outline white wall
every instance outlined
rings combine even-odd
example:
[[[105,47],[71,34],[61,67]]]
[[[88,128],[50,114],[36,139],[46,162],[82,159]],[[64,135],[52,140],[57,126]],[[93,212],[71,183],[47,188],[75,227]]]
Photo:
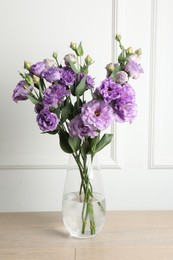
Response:
[[[0,32],[1,36],[0,47],[1,66],[0,83],[0,120],[1,124],[0,131],[0,211],[34,211],[61,210],[61,202],[68,156],[61,151],[58,144],[58,136],[41,135],[36,123],[32,105],[28,102],[21,102],[16,105],[11,98],[13,89],[20,78],[17,71],[22,71],[23,60],[28,60],[34,63],[45,58],[50,58],[53,51],[58,51],[61,61],[65,53],[69,52],[68,46],[71,41],[77,42],[82,41],[86,52],[94,58],[95,62],[91,69],[92,75],[97,78],[97,84],[105,77],[105,65],[115,58],[116,48],[113,37],[116,33],[120,33],[126,46],[141,47],[143,51],[142,62],[145,73],[139,80],[131,82],[136,91],[138,107],[138,116],[132,125],[127,124],[112,126],[112,132],[116,135],[111,145],[100,154],[107,204],[107,209],[173,209],[173,125],[171,100],[173,90],[170,78],[173,58],[172,45],[173,37],[171,25],[173,21],[171,12],[173,5],[172,0],[101,0],[89,0],[85,1],[77,0],[68,0],[64,1],[56,0],[17,0],[13,1],[7,0],[0,0]]]

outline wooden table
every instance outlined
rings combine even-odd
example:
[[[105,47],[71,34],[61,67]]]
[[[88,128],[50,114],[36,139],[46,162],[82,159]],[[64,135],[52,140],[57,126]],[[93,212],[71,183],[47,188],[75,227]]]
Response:
[[[77,239],[69,237],[63,225],[61,213],[59,212],[20,213],[0,213],[0,260],[68,260],[143,260],[173,260],[173,211],[117,211],[113,212],[108,212],[106,222],[102,232],[97,237],[90,239]]]

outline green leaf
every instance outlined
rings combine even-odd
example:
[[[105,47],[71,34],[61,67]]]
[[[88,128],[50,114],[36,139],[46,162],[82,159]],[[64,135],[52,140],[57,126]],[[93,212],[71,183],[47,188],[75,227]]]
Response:
[[[76,54],[79,56],[83,56],[84,53],[81,41],[80,44],[78,46],[76,50]]]
[[[70,66],[72,70],[76,73],[78,73],[78,70],[72,61],[69,60],[68,62],[70,63]]]
[[[81,80],[79,84],[78,85],[75,90],[75,94],[78,96],[82,96],[86,89],[86,74]]]
[[[73,151],[73,152],[77,152],[79,150],[81,142],[81,139],[78,137],[73,137],[69,136],[68,141],[68,142],[70,146]]]
[[[126,53],[124,49],[123,49],[119,56],[118,57],[118,62],[121,63],[125,61],[126,59]]]
[[[81,148],[81,152],[83,157],[87,156],[85,155],[91,152],[91,141],[90,143],[87,139],[82,145]]]
[[[95,152],[97,152],[101,150],[107,145],[111,142],[113,135],[114,134],[104,134],[102,138],[100,140],[96,145],[96,149]]]
[[[43,92],[41,84],[38,84],[39,90],[39,97],[42,98]]]
[[[119,64],[117,64],[113,72],[116,74],[119,70],[120,72],[120,68]]]
[[[90,66],[87,65],[83,65],[85,66],[81,67],[80,71],[86,74],[88,74],[88,67]]]
[[[73,153],[73,151],[68,142],[69,134],[67,132],[63,131],[62,130],[59,134],[60,144],[61,149],[65,152],[68,153]]]
[[[25,73],[19,72],[20,76],[24,79],[25,79]]]
[[[77,100],[74,104],[73,111],[73,117],[75,117],[75,116],[80,114],[82,105],[84,104],[80,98],[78,97],[77,96]]]
[[[58,119],[60,116],[60,107],[55,108],[55,107],[50,106],[49,108],[50,112],[51,112],[57,115]]]
[[[75,95],[76,97],[75,91],[75,87],[76,86],[72,85],[70,87],[70,91],[74,97]]]
[[[33,104],[39,104],[40,103],[39,100],[38,100],[34,97],[30,95],[28,95],[28,97]]]
[[[115,81],[116,79],[116,73],[120,71],[121,70],[121,66],[117,64],[114,70],[111,74],[110,76],[113,78],[114,78]]]
[[[28,85],[31,86],[33,85],[33,80],[31,76],[27,74],[25,74],[25,80]]]
[[[54,135],[58,133],[58,130],[52,130],[54,131],[43,132],[40,134],[47,134]]]
[[[98,134],[95,138],[91,139],[91,150],[94,155],[96,152],[96,146],[100,139],[100,134]]]
[[[67,120],[65,119],[71,119],[71,118],[73,114],[73,105],[70,103],[68,103],[62,108],[61,113],[61,121],[64,122]]]

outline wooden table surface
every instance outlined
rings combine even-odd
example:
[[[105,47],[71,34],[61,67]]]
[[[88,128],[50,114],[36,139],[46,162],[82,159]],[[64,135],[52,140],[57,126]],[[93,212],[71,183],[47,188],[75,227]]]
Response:
[[[114,212],[108,212],[105,225],[101,233],[94,238],[88,239],[76,239],[68,236],[62,221],[62,216],[60,212],[19,213],[0,213],[0,260],[68,260],[143,260],[173,260],[173,211],[116,211]]]

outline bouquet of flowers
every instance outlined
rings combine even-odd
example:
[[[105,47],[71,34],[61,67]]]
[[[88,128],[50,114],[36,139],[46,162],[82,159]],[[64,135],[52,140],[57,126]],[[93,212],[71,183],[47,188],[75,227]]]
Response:
[[[107,75],[98,87],[94,87],[94,79],[89,73],[89,68],[93,62],[92,58],[88,55],[83,59],[84,51],[81,43],[78,45],[74,43],[70,43],[70,47],[73,51],[73,54],[67,54],[64,58],[64,65],[59,63],[57,53],[53,53],[54,60],[45,59],[32,65],[28,62],[24,62],[25,73],[20,73],[22,79],[14,89],[12,98],[16,102],[29,99],[34,104],[34,108],[36,115],[36,120],[41,131],[45,133],[59,135],[60,146],[64,152],[72,154],[80,171],[81,183],[78,194],[83,196],[82,225],[82,233],[85,232],[86,219],[84,215],[90,219],[90,228],[91,234],[95,234],[95,225],[93,212],[90,203],[93,197],[93,192],[89,177],[87,174],[87,169],[86,158],[89,153],[92,161],[96,153],[98,152],[111,142],[112,134],[102,134],[102,131],[109,127],[112,122],[132,122],[137,115],[135,95],[135,91],[128,82],[130,77],[136,80],[143,71],[140,62],[141,49],[139,49],[133,52],[132,48],[125,49],[121,42],[120,34],[114,38],[118,41],[121,51],[118,57],[118,63],[111,63],[106,66]],[[86,92],[90,92],[92,98],[88,101],[86,98]]]

